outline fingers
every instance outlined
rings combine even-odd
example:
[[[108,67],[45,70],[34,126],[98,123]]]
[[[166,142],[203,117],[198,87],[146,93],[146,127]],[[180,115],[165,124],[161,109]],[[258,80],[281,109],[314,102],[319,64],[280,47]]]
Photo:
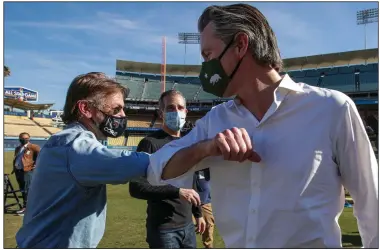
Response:
[[[192,191],[189,195],[189,199],[187,200],[195,206],[199,206],[201,204],[200,197],[198,193],[196,191],[192,190]]]
[[[261,160],[260,156],[253,150],[253,145],[249,136],[247,132],[244,128],[233,128],[230,130],[228,129],[222,132],[217,134],[215,138],[215,143],[219,150],[223,156],[224,160],[235,161],[242,162],[246,160],[249,160],[253,162],[260,162]]]
[[[199,224],[201,224],[200,233],[201,234],[203,234],[205,232],[206,228],[206,224],[204,220],[203,219],[202,223]]]
[[[230,157],[230,147],[226,140],[226,136],[222,133],[218,133],[216,136],[216,144],[224,158],[224,160],[228,160]]]
[[[197,224],[195,225],[196,229],[196,233],[203,234],[205,232],[206,228],[206,223],[204,219],[203,218],[199,218],[198,220],[197,218]]]

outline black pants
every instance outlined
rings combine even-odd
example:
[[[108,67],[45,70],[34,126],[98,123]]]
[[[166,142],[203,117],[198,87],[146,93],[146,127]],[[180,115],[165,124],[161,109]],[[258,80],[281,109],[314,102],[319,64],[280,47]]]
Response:
[[[22,170],[17,170],[16,168],[15,173],[16,179],[18,183],[20,190],[22,194],[23,200],[23,204],[24,208],[26,206],[27,198],[25,190],[25,186],[24,171]]]

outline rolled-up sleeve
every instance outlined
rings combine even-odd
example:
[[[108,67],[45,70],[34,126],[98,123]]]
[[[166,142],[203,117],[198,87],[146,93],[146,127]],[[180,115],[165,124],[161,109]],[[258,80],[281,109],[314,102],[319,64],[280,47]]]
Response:
[[[149,164],[149,154],[123,150],[109,149],[103,145],[89,134],[84,132],[75,140],[69,149],[68,154],[68,164],[69,170],[75,179],[81,184],[87,186],[91,186],[101,184],[122,184],[126,183],[132,179],[141,176],[145,176],[147,168]]]
[[[354,216],[357,218],[358,226],[364,248],[378,248],[379,239],[378,218],[379,214],[378,199],[378,163],[364,126],[359,114],[354,103],[349,99],[342,108],[338,121],[336,132],[336,156],[344,187],[348,190],[354,201]]]
[[[193,180],[193,174],[196,170],[206,168],[207,166],[203,167],[203,161],[184,174],[175,178],[171,179],[165,181],[161,179],[162,171],[173,155],[182,149],[190,146],[200,141],[207,139],[207,115],[196,122],[196,124],[192,131],[182,138],[178,140],[174,140],[163,147],[155,153],[151,155],[150,160],[150,164],[147,171],[147,178],[149,182],[153,185],[165,185],[169,184],[176,187],[183,188],[192,188]]]

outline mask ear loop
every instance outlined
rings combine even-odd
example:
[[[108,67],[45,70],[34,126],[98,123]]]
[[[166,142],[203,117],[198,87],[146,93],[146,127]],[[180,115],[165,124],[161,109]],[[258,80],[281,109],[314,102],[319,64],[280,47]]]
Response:
[[[218,58],[220,61],[221,59],[224,55],[228,49],[233,43],[235,39],[237,33],[236,33],[231,40],[227,45],[223,51]],[[240,59],[238,63],[235,67],[233,71],[229,77],[231,80],[237,71],[244,57],[241,59]]]
[[[230,46],[233,44],[235,37],[236,33],[231,40],[224,49],[220,55],[219,54],[218,60],[222,60],[221,59],[224,55]]]

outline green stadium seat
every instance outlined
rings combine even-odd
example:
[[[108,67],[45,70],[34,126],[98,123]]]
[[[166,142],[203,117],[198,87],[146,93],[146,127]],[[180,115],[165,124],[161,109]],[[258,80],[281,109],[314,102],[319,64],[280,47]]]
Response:
[[[200,87],[199,85],[187,84],[176,84],[174,88],[179,91],[184,95],[185,99],[190,100],[194,100],[194,98]]]
[[[197,100],[211,100],[218,99],[218,97],[216,96],[206,92],[201,89],[201,91],[199,93]]]
[[[175,83],[171,82],[166,82],[165,85],[165,91],[172,90]]]
[[[144,82],[142,81],[131,80],[127,80],[126,77],[121,77],[117,76],[116,79],[116,81],[120,83],[121,85],[129,88],[130,89],[130,93],[129,94],[128,99],[141,99],[143,93],[144,87]]]
[[[158,81],[149,81],[145,83],[145,88],[142,97],[142,99],[158,100],[160,98],[161,92],[161,83]]]

